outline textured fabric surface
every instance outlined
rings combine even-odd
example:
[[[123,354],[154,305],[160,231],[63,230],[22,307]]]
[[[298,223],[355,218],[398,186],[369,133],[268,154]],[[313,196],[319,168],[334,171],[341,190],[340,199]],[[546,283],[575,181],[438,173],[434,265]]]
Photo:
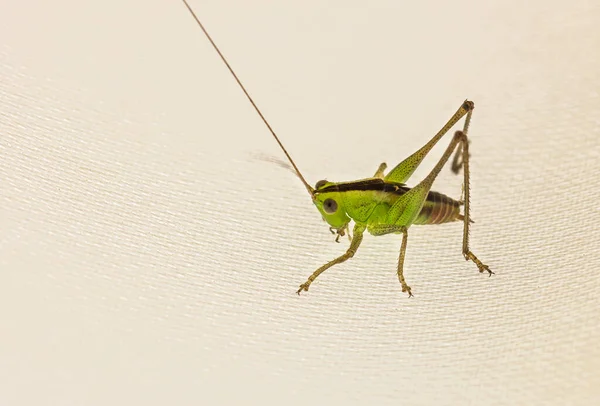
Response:
[[[596,1],[496,1],[348,2],[190,1],[312,184],[322,178],[338,181],[369,177],[383,160],[392,166],[425,143],[467,97],[476,103],[471,128],[472,250],[497,273],[489,279],[461,257],[462,224],[410,228],[405,273],[415,298],[402,294],[395,272],[401,237],[366,237],[354,259],[325,272],[302,297],[294,293],[315,268],[345,251],[347,241],[337,245],[296,177],[262,158],[283,156],[180,1],[35,1],[2,1],[0,10],[0,405],[326,404],[486,404],[600,404],[600,236],[598,223],[600,190],[600,3]],[[445,168],[433,188],[458,199],[462,181]],[[444,139],[409,182],[412,186],[432,168],[450,139]]]

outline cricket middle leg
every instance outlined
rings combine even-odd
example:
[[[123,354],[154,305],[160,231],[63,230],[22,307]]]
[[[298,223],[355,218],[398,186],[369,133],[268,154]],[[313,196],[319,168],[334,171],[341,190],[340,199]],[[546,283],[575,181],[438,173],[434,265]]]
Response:
[[[403,226],[395,225],[374,225],[367,228],[372,235],[377,236],[393,233],[402,233],[403,237],[398,261],[397,273],[398,279],[400,283],[402,288],[402,292],[408,292],[409,297],[413,297],[410,286],[406,282],[403,273],[403,266],[405,258],[406,249],[407,245],[407,227]]]
[[[398,263],[397,274],[399,281],[402,287],[402,292],[408,292],[409,297],[413,297],[410,286],[408,286],[403,275],[403,266],[405,258],[405,254],[407,245],[407,237],[408,235],[406,227],[403,230],[403,237],[399,257]]]
[[[375,178],[379,178],[384,179],[385,175],[384,174],[385,169],[387,168],[387,164],[384,162],[380,164],[377,170],[373,176]]]

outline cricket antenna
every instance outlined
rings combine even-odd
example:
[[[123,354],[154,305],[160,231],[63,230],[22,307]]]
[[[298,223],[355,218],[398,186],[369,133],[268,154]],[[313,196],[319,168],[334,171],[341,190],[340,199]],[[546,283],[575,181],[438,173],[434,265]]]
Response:
[[[297,175],[304,185],[311,196],[314,196],[314,190],[307,182],[299,170],[291,157],[266,119],[232,68],[211,37],[195,13],[186,0],[182,0],[185,5],[201,29],[232,75],[260,117],[271,133],[293,167]]]

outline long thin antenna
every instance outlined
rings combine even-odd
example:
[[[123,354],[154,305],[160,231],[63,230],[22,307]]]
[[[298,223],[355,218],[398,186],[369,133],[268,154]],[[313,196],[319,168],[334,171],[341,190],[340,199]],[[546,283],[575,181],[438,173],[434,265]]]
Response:
[[[267,127],[290,162],[298,176],[312,197],[314,194],[314,190],[307,182],[299,170],[291,157],[268,122],[236,74],[207,31],[186,0],[182,0],[189,11],[195,20],[210,42],[213,47],[229,70],[244,93],[262,120]]]

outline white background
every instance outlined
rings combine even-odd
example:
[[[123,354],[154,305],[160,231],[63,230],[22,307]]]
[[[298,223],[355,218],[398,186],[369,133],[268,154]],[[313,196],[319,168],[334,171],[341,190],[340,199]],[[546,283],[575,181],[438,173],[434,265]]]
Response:
[[[600,236],[598,223],[600,191],[600,3],[596,1],[298,1],[190,1],[255,98],[310,182],[351,180],[371,176],[381,161],[394,165],[427,141],[467,97],[476,103],[471,129],[472,248],[497,274],[488,279],[461,257],[462,224],[410,228],[405,274],[415,298],[402,294],[395,273],[400,236],[366,237],[355,258],[324,273],[301,298],[294,292],[315,268],[345,251],[347,242],[336,244],[297,178],[263,157],[282,158],[280,151],[180,1],[1,0],[0,11],[0,405],[329,404],[595,404],[600,398]],[[445,169],[433,188],[458,198],[462,180]],[[426,175],[450,138],[446,139],[416,173],[411,185]]]

